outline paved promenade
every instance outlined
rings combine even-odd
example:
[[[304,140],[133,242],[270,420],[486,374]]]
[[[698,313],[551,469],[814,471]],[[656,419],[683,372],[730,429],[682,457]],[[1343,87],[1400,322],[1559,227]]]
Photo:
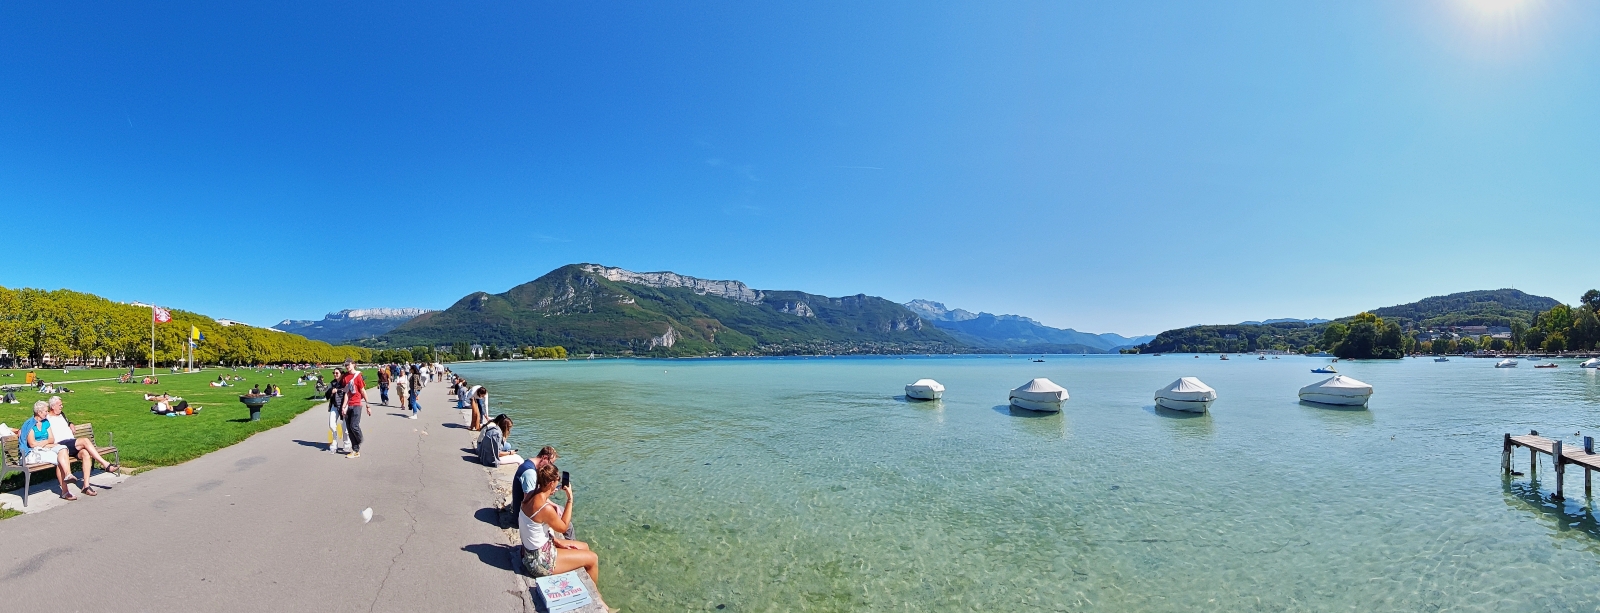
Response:
[[[399,407],[376,405],[362,423],[366,438],[360,459],[327,453],[327,410],[315,407],[284,426],[181,465],[152,470],[53,510],[0,521],[0,585],[40,587],[51,611],[533,611],[526,585],[513,573],[504,535],[494,524],[496,503],[483,467],[467,459],[473,435],[460,421],[444,382],[423,389],[421,419],[411,421]],[[360,512],[373,509],[371,523],[364,523]]]

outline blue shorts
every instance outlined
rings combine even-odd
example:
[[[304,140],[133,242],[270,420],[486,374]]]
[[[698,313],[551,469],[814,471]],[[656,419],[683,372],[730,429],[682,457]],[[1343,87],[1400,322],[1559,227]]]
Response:
[[[55,444],[60,445],[67,449],[69,456],[76,456],[79,451],[76,445],[76,438],[69,438],[61,441]]]

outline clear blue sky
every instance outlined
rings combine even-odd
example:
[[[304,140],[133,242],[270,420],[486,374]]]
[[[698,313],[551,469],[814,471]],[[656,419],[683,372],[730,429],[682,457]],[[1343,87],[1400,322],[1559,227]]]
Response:
[[[1332,317],[1448,292],[1509,286],[1569,301],[1600,282],[1600,2],[1527,0],[1378,0],[1325,2],[751,3],[470,2],[296,3],[0,3],[0,207],[11,241],[0,285],[74,289],[264,324],[358,306],[446,307],[470,291],[500,292],[565,263],[587,262],[745,281],[758,288],[932,299],[973,310],[1030,315],[1052,325],[1135,335],[1191,324],[1277,317]]]

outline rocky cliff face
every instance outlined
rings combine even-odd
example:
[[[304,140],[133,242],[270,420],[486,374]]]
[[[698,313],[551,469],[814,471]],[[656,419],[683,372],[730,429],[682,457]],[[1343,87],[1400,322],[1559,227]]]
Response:
[[[950,309],[941,303],[920,299],[916,299],[902,305],[925,319],[932,321],[963,321],[975,319],[980,315],[962,309]]]
[[[623,269],[585,263],[580,269],[611,281],[630,283],[658,288],[689,288],[702,295],[714,295],[751,304],[760,304],[765,294],[738,281],[710,280],[687,276],[671,272],[659,272],[637,273]]]

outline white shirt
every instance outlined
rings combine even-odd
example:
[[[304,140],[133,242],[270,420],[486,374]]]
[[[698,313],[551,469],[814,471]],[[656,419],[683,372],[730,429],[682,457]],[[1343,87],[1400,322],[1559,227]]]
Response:
[[[65,440],[73,438],[72,429],[65,419],[63,415],[57,414],[52,414],[47,417],[53,442],[60,443]]]

